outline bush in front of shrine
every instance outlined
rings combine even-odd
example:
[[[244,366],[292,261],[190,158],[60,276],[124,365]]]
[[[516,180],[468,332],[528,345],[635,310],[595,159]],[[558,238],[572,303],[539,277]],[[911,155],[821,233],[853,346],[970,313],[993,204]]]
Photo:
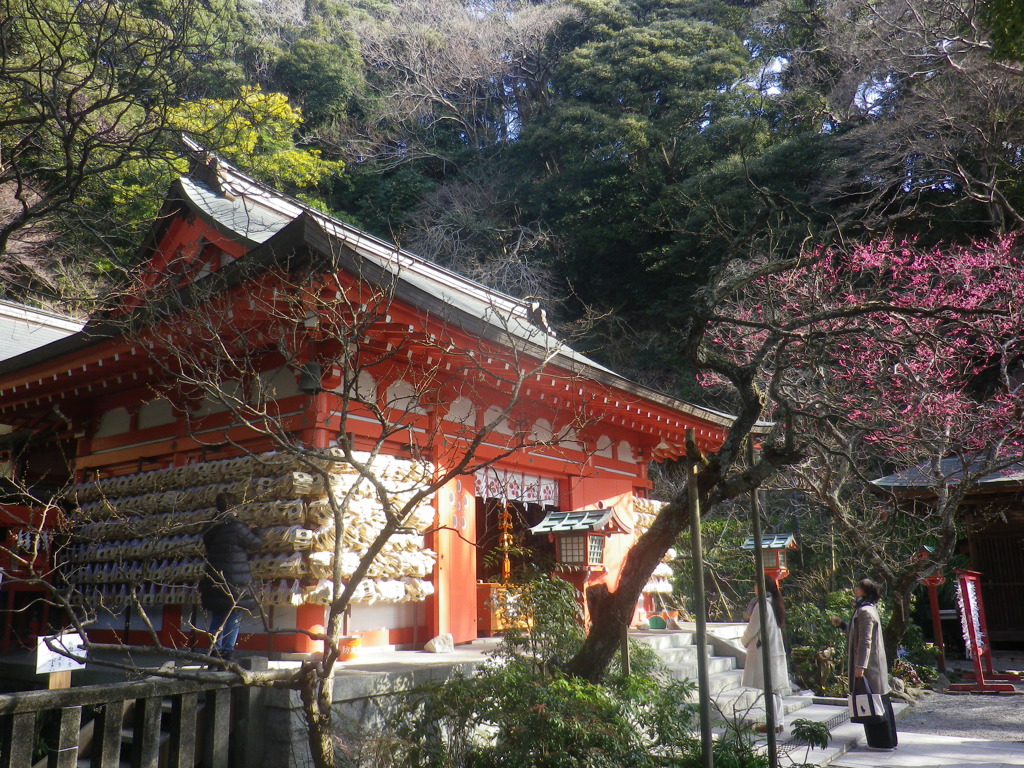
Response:
[[[391,717],[386,732],[374,735],[374,764],[380,768],[623,768],[654,768],[658,766],[700,767],[700,744],[692,682],[673,680],[648,647],[633,643],[630,652],[631,675],[623,675],[618,662],[598,685],[563,673],[561,667],[583,640],[579,596],[569,583],[544,576],[509,589],[523,621],[504,636],[502,644],[486,664],[471,673],[458,674],[444,682],[418,688],[406,696],[402,708]],[[763,763],[752,752],[736,764],[752,768]],[[734,760],[738,755],[722,755],[722,760]]]

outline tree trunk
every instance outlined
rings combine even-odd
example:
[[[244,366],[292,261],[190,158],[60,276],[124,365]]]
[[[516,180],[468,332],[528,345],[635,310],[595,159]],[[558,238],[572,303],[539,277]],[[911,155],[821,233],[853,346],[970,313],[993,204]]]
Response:
[[[883,639],[887,658],[890,664],[896,659],[896,652],[905,634],[909,622],[910,600],[910,595],[898,590],[893,590],[891,594],[892,598],[892,611],[890,619],[883,631]]]
[[[688,527],[690,520],[688,485],[683,483],[670,501],[659,513],[654,522],[628,552],[621,571],[617,589],[613,592],[604,587],[591,588],[588,602],[591,612],[591,626],[581,648],[565,667],[565,671],[591,682],[598,682],[617,652],[623,630],[628,626],[643,588],[668,549],[674,545],[680,533]],[[691,459],[704,462],[697,478],[701,507],[706,509],[758,487],[782,466],[791,464],[803,458],[802,453],[788,446],[783,451],[769,446],[762,447],[761,460],[743,472],[728,478],[724,475],[736,458],[761,410],[758,399],[751,397],[754,407],[744,409],[744,416],[734,423],[733,430],[719,453],[707,460],[695,447],[688,444],[687,451]]]
[[[582,646],[566,666],[566,672],[596,683],[602,676],[620,647],[622,632],[629,625],[639,598],[652,572],[689,522],[689,511],[686,502],[687,495],[684,488],[659,514],[651,528],[644,533],[628,553],[622,569],[617,589],[613,593],[603,584],[588,589],[588,606],[590,610],[591,626]]]
[[[314,768],[335,768],[336,756],[332,731],[332,682],[317,674],[315,667],[306,672],[301,681],[300,694],[307,726],[307,739]]]

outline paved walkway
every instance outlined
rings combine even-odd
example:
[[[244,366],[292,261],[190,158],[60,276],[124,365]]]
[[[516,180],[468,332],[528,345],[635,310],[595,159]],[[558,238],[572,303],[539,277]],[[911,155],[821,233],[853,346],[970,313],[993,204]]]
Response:
[[[899,732],[899,747],[893,752],[874,752],[858,747],[839,757],[831,765],[835,768],[946,768],[1002,768],[1006,766],[1024,766],[1024,741],[1011,742]],[[1024,730],[1024,702],[1022,702],[1022,730]]]
[[[786,717],[786,728],[779,738],[780,767],[804,763],[835,768],[1000,768],[1006,766],[1024,766],[1024,694],[992,696],[959,696],[947,695],[936,701],[944,709],[943,718],[935,717],[937,730],[945,729],[959,710],[962,729],[967,732],[971,731],[974,708],[998,706],[1009,714],[1010,726],[1002,730],[998,738],[974,738],[961,735],[921,732],[927,729],[927,724],[918,723],[920,731],[905,730],[899,725],[911,715],[915,709],[902,702],[894,702],[898,725],[899,747],[892,752],[876,752],[865,747],[863,726],[849,722],[845,715],[845,707],[836,705],[839,700],[822,700],[796,709],[801,697],[792,697],[786,701],[795,711]],[[818,722],[828,722],[832,725],[831,740],[826,749],[809,749],[790,740],[792,722],[801,718]],[[758,743],[765,744],[764,737],[758,737]]]
[[[904,709],[898,723],[899,747],[891,753],[869,751],[863,745],[863,737],[846,753],[836,757],[831,764],[835,768],[1000,768],[1006,766],[1024,766],[1024,683],[1015,683],[1017,693],[989,694],[931,694],[915,707]],[[996,651],[996,669],[1018,671],[1022,669],[1024,658],[1018,653]],[[962,669],[970,669],[970,661],[953,663]]]

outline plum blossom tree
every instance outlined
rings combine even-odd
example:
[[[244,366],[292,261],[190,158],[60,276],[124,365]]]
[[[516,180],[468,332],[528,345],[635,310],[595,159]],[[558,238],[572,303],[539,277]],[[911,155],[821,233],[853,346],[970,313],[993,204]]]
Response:
[[[1024,431],[1019,424],[1022,391],[1012,386],[1014,368],[1024,351],[1020,337],[1024,264],[1014,240],[1009,238],[965,247],[924,250],[888,239],[849,249],[812,248],[792,258],[737,260],[723,266],[694,302],[690,327],[680,343],[706,386],[716,389],[730,404],[737,417],[723,446],[714,455],[703,456],[691,445],[689,457],[700,462],[696,483],[703,510],[708,510],[768,482],[789,466],[828,507],[841,530],[860,545],[870,567],[889,583],[898,607],[889,638],[903,632],[909,595],[921,576],[954,551],[957,514],[966,493],[977,480],[1019,460]],[[616,591],[593,594],[591,631],[569,669],[590,679],[599,676],[614,655],[615,636],[626,621],[646,576],[689,521],[688,489],[682,484],[628,556]],[[924,463],[938,501],[900,516],[876,514],[885,501],[866,493],[882,470]],[[885,543],[890,536],[906,543],[910,537],[893,529],[900,521],[905,528],[938,545],[931,556],[912,564]],[[752,465],[745,460],[745,444],[755,438],[761,447]],[[956,457],[964,471],[950,474],[948,458]]]
[[[849,254],[823,250],[812,256],[809,265],[752,282],[733,311],[734,325],[721,324],[723,348],[761,344],[774,329],[786,337],[763,372],[771,405],[769,412],[792,424],[806,458],[792,469],[796,485],[809,493],[830,514],[837,531],[848,539],[868,569],[888,586],[893,612],[885,631],[888,645],[896,646],[906,630],[913,592],[920,580],[954,553],[965,500],[980,480],[1020,461],[1024,432],[1020,418],[1023,393],[1015,376],[1021,359],[1021,260],[1013,238],[964,247],[924,250],[887,240],[854,248]],[[902,470],[925,500],[909,505],[873,482],[879,475]],[[926,544],[933,550],[927,558],[913,558]],[[817,316],[822,320],[808,327],[805,319]]]

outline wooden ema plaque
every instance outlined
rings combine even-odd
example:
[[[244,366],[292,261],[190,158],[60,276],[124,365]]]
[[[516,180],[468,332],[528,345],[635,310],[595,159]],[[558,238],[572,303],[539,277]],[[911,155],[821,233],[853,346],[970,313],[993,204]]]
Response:
[[[980,585],[980,573],[966,570],[956,570],[957,584],[957,598],[966,650],[974,662],[974,672],[964,673],[964,679],[973,678],[974,682],[951,684],[948,690],[957,691],[994,693],[1015,691],[1015,687],[1008,683],[992,683],[988,680],[1019,680],[1019,675],[997,673],[993,670],[990,645]]]

